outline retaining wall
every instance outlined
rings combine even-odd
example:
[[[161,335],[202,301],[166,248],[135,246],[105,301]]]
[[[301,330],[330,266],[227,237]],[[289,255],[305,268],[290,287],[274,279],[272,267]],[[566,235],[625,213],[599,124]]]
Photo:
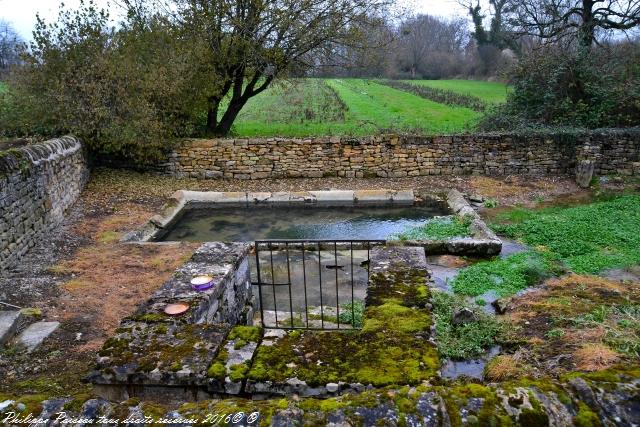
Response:
[[[169,155],[168,161],[160,166],[162,172],[181,177],[250,179],[335,176],[342,177],[396,177],[438,175],[517,175],[536,176],[573,174],[578,161],[593,158],[596,162],[596,174],[640,175],[640,129],[596,131],[582,134],[560,135],[471,135],[430,137],[385,135],[355,138],[342,137],[235,139],[190,140],[184,142]]]
[[[22,255],[39,240],[42,234],[53,228],[63,220],[66,210],[75,202],[87,181],[89,174],[86,155],[81,142],[73,137],[64,137],[57,139],[11,149],[0,152],[0,271],[17,263]]]

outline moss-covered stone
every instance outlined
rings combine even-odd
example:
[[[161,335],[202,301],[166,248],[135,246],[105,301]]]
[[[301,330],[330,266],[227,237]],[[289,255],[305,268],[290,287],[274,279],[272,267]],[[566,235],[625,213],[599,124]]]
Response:
[[[209,368],[207,372],[208,377],[223,380],[226,374],[226,369],[224,364],[219,362],[214,362]]]
[[[260,327],[250,326],[244,326],[235,326],[230,332],[228,336],[228,340],[240,339],[246,342],[260,342],[262,335],[262,330]]]
[[[436,349],[426,338],[429,334],[432,321],[429,311],[425,307],[430,295],[426,284],[427,276],[425,271],[404,268],[372,275],[367,298],[363,328],[359,331],[329,332],[295,331],[276,341],[273,345],[259,347],[248,375],[249,379],[256,382],[269,381],[279,383],[295,377],[312,386],[341,382],[371,384],[379,387],[394,384],[416,384],[435,377],[439,362]]]

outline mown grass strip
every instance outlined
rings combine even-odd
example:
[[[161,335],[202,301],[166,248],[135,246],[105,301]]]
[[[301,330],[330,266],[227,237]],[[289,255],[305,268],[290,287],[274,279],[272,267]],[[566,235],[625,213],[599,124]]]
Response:
[[[480,114],[470,109],[461,107],[452,107],[435,102],[367,80],[357,79],[332,79],[326,81],[338,94],[348,107],[347,122],[358,123],[362,131],[369,133],[373,130],[377,132],[394,131],[418,132],[431,134],[442,133],[454,133],[470,129],[480,119]]]

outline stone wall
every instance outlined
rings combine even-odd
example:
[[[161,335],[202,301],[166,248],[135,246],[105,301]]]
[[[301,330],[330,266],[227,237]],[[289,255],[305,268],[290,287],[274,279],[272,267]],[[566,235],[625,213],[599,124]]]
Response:
[[[605,131],[568,135],[474,135],[426,137],[385,135],[359,138],[335,137],[324,137],[300,139],[284,138],[192,140],[183,143],[170,154],[167,162],[159,167],[164,172],[178,177],[252,179],[291,177],[391,177],[476,174],[485,175],[521,175],[534,176],[572,174],[579,159],[592,156],[597,159],[596,173],[640,174],[640,129],[620,131]]]
[[[0,271],[17,263],[22,255],[37,242],[41,235],[62,221],[66,210],[76,201],[89,176],[85,151],[80,141],[72,137],[65,137],[40,143],[0,151]]]
[[[114,336],[106,341],[97,358],[97,367],[88,378],[95,386],[93,391],[105,398],[120,401],[136,396],[164,400],[198,400],[209,395],[209,387],[225,389],[224,378],[222,384],[211,379],[208,370],[233,326],[251,324],[253,317],[252,294],[248,256],[250,244],[212,242],[203,244],[185,264],[137,310],[135,314],[122,320]],[[190,284],[192,278],[201,275],[212,276],[213,285],[209,290],[195,291]],[[182,316],[169,316],[164,313],[165,306],[176,302],[186,303],[190,308]]]

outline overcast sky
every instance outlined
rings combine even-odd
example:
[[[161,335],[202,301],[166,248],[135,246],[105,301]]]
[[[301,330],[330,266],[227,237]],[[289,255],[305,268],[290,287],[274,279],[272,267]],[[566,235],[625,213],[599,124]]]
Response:
[[[31,39],[31,32],[35,24],[35,16],[37,12],[47,21],[53,21],[57,16],[59,8],[60,0],[0,0],[0,19],[9,21],[24,39]],[[400,3],[417,12],[422,13],[428,13],[433,15],[446,16],[464,15],[466,11],[457,4],[455,0],[400,0]],[[75,7],[79,4],[79,0],[65,0],[64,3],[67,7]],[[110,0],[95,0],[96,4],[102,7],[109,6]],[[114,5],[110,7],[115,11],[117,9]]]

